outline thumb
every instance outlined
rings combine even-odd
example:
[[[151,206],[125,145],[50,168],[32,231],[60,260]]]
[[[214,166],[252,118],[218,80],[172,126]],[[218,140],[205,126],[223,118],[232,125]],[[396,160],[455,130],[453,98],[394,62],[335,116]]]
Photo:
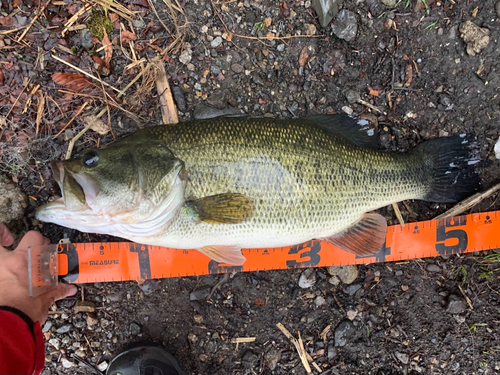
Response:
[[[40,233],[36,231],[29,231],[24,235],[16,249],[26,249],[31,246],[47,245],[50,244],[50,240],[45,237]]]
[[[64,283],[59,283],[56,289],[50,291],[45,294],[45,299],[50,302],[49,305],[50,305],[55,301],[71,296],[75,295],[77,291],[77,289],[75,285],[68,284]]]
[[[11,233],[7,227],[2,223],[0,223],[0,245],[3,246],[11,246],[14,241],[14,239]]]

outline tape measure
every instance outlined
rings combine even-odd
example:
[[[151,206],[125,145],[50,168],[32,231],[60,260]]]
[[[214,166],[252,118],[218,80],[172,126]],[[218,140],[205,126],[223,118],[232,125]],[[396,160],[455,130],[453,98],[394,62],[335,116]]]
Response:
[[[400,261],[419,258],[442,256],[500,248],[500,210],[463,216],[396,225],[388,227],[385,245],[375,254],[364,258],[337,248],[328,242],[314,240],[294,246],[275,248],[243,249],[242,253],[247,261],[241,266],[218,263],[196,250],[177,249],[126,242],[110,243],[85,243],[50,245],[52,253],[43,254],[43,249],[30,249],[30,264],[32,283],[37,288],[36,280],[47,279],[48,269],[57,270],[52,272],[52,279],[59,277],[70,283],[108,282],[157,278],[164,278],[226,273],[345,265]]]

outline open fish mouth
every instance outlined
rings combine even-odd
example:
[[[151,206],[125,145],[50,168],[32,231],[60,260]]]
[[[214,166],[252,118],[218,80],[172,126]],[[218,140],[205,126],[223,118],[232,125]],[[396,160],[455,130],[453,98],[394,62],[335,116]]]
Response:
[[[57,161],[53,161],[51,165],[54,177],[60,188],[62,196],[58,201],[64,204],[64,208],[71,211],[80,211],[83,209],[89,209],[96,197],[99,190],[96,184],[91,177],[73,173],[69,171],[64,167],[63,162]]]

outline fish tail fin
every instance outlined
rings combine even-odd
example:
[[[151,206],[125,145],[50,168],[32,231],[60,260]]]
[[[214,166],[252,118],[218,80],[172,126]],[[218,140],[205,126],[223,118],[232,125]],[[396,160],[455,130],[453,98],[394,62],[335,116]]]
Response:
[[[463,134],[454,136],[432,139],[418,146],[415,150],[422,157],[427,170],[426,175],[426,180],[429,187],[428,193],[422,199],[426,201],[438,202],[443,203],[460,201],[482,189],[481,181],[476,169],[478,163],[481,161],[479,155],[479,147],[473,135]]]

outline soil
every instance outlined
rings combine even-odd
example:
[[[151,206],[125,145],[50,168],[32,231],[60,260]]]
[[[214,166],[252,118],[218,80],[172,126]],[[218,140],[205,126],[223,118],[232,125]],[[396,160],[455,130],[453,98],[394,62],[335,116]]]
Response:
[[[281,322],[295,337],[300,330],[306,349],[325,374],[500,374],[500,283],[499,262],[486,261],[484,252],[469,255],[360,266],[358,278],[350,285],[339,283],[323,268],[315,269],[317,282],[306,290],[297,284],[303,270],[285,270],[234,274],[207,299],[210,290],[223,276],[204,276],[134,282],[82,284],[82,297],[96,308],[93,313],[75,312],[76,298],[58,302],[43,329],[47,338],[45,374],[91,374],[91,370],[76,363],[70,354],[75,353],[94,365],[110,359],[131,343],[148,340],[161,343],[178,358],[187,374],[306,374],[294,347],[275,325]],[[491,164],[480,166],[484,187],[494,186],[500,177],[493,149],[500,133],[500,5],[495,1],[429,1],[425,2],[399,1],[393,9],[378,0],[344,1],[342,8],[353,12],[358,34],[350,41],[339,39],[330,26],[321,29],[310,1],[288,1],[286,6],[269,0],[217,3],[201,0],[178,2],[186,17],[178,13],[178,25],[182,27],[180,49],[173,48],[164,59],[182,122],[206,112],[202,105],[248,115],[287,118],[343,111],[376,115],[383,149],[403,152],[429,138],[472,132],[481,146],[481,156]],[[0,135],[0,169],[20,186],[30,201],[24,220],[10,222],[11,229],[19,234],[29,229],[38,229],[54,242],[68,237],[73,243],[114,240],[35,221],[34,209],[60,192],[52,180],[48,161],[63,158],[70,139],[86,125],[79,116],[58,139],[52,139],[74,115],[86,97],[64,95],[51,77],[55,72],[76,72],[51,56],[65,57],[86,71],[99,70],[104,81],[122,89],[139,73],[137,67],[130,69],[131,55],[116,26],[109,34],[114,50],[107,73],[90,55],[107,59],[98,42],[82,29],[62,34],[64,22],[82,6],[80,1],[52,2],[35,22],[23,42],[15,43],[19,33],[1,34],[0,65],[3,85],[0,89]],[[147,1],[131,1],[124,4],[141,15],[131,23],[120,18],[129,31],[133,24],[137,59],[152,58],[175,41],[173,20],[164,2],[151,3],[171,32],[166,32]],[[143,95],[133,113],[151,121],[136,123],[111,106],[112,134],[102,135],[89,130],[76,144],[75,151],[108,142],[140,127],[162,122],[158,96],[154,90]],[[460,34],[460,25],[468,20],[489,31],[489,44],[467,48]],[[427,220],[445,211],[450,205],[407,202],[414,213],[401,209],[405,220]],[[22,12],[10,17],[22,27],[29,24],[38,5],[27,0],[17,1]],[[29,91],[37,83],[45,94],[46,106],[38,134],[35,129],[39,97]],[[477,205],[471,213],[500,209],[496,194]],[[268,40],[267,33],[303,35],[308,31],[318,36]],[[393,225],[397,221],[391,207],[380,210]],[[2,26],[13,7],[2,1]],[[230,343],[234,337],[255,337],[254,343]],[[235,33],[260,39],[228,37],[225,26]],[[89,107],[96,108],[106,103],[92,98]],[[133,99],[135,86],[128,90],[126,100]],[[380,109],[367,108],[357,97]],[[29,90],[21,91],[29,78]],[[16,23],[1,28],[15,29]],[[133,105],[121,102],[129,110]]]

